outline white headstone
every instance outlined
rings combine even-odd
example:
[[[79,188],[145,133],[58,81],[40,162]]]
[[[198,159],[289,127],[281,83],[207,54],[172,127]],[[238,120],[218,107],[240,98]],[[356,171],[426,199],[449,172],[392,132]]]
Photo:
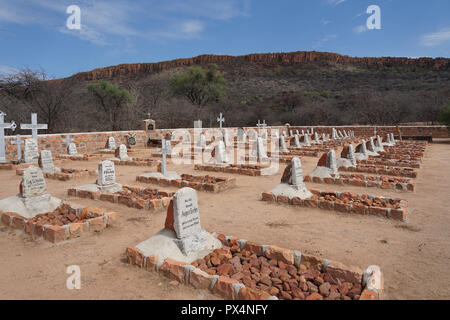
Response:
[[[299,136],[296,134],[294,137],[294,141],[295,147],[299,147],[297,148],[301,147],[299,139]]]
[[[112,161],[106,160],[99,163],[98,168],[98,177],[97,184],[100,186],[107,186],[114,185],[116,182],[115,169],[114,163]]]
[[[338,170],[337,166],[336,155],[334,149],[327,153],[327,161],[326,165],[332,172],[332,174],[338,174]]]
[[[354,166],[358,165],[357,164],[355,156],[354,147],[351,143],[348,147],[349,148],[348,151],[347,158],[352,162],[350,163]]]
[[[258,137],[257,142],[257,155],[259,160],[265,159],[267,158],[267,154],[265,149],[263,139],[260,137]]]
[[[304,137],[304,143],[306,146],[310,146],[311,145],[310,143],[309,136],[307,133]]]
[[[288,152],[288,150],[286,146],[286,142],[285,141],[284,136],[282,136],[279,138],[280,144],[280,152]]]
[[[294,157],[292,160],[291,182],[294,188],[295,188],[299,190],[304,188],[305,187],[303,179],[303,173],[300,159],[298,157]]]
[[[116,150],[117,146],[116,148],[116,142],[114,138],[115,137],[109,137],[108,140],[108,149],[112,150]]]
[[[371,136],[369,142],[369,146],[368,150],[372,152],[375,152],[375,147],[374,142],[372,137]]]
[[[23,198],[29,198],[42,196],[47,194],[46,184],[45,181],[44,176],[40,168],[33,166],[31,166],[24,170],[22,177],[21,190],[21,194]]]
[[[52,156],[52,152],[49,150],[43,150],[41,151],[40,162],[40,166],[44,172],[51,172],[55,170],[55,165],[54,167]]]
[[[39,155],[37,141],[34,139],[27,139],[25,140],[24,151],[24,159],[25,163],[37,163],[39,159]]]
[[[119,147],[119,159],[123,161],[126,161],[130,159],[129,155],[128,157],[127,149],[126,145],[122,144]]]
[[[173,198],[173,216],[174,224],[173,226],[176,234],[176,238],[175,242],[183,253],[186,254],[203,249],[207,242],[206,233],[201,227],[197,195],[196,191],[191,188],[182,188],[176,192]]]
[[[72,142],[73,143],[69,143],[68,148],[68,155],[76,155],[78,154],[76,144]]]
[[[228,162],[228,158],[225,146],[223,141],[221,140],[220,139],[218,143],[215,147],[215,158],[216,162],[221,163],[226,163]]]
[[[0,163],[2,163],[6,162],[5,141],[4,130],[7,129],[12,129],[13,131],[16,129],[16,125],[14,121],[11,121],[11,123],[4,123],[4,117],[6,114],[1,111],[0,112]],[[17,147],[18,147],[18,151],[20,148],[20,142]]]

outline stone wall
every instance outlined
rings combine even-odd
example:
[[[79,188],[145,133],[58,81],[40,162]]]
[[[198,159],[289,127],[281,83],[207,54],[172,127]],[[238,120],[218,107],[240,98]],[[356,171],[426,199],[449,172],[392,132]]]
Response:
[[[122,143],[126,144],[126,138],[127,134],[132,133],[136,134],[136,148],[142,148],[146,146],[147,138],[145,131],[140,130],[136,131],[99,132],[89,133],[70,133],[71,137],[77,145],[78,153],[92,153],[105,147],[108,137],[113,136],[116,140],[117,147]],[[401,126],[400,129],[403,136],[430,136],[434,138],[450,138],[450,131],[444,126]],[[38,136],[40,150],[51,150],[54,156],[58,154],[67,154],[65,142],[64,144],[66,133],[61,134],[41,135]],[[354,130],[356,136],[363,135],[373,135],[374,131],[374,126],[342,126],[340,127],[333,127],[339,130]],[[12,145],[11,141],[15,140],[14,136],[5,137],[6,147],[6,155],[7,161],[17,160],[16,145]],[[291,126],[290,129],[295,130],[307,130],[312,128],[319,133],[325,132],[331,135],[332,126]],[[382,127],[377,127],[377,133],[381,135],[388,133],[393,133],[398,136],[397,127],[393,126],[384,126]],[[158,131],[164,135],[176,129],[159,129]],[[274,126],[269,128],[283,130],[287,130],[287,126]],[[31,138],[31,136],[21,136],[22,140]],[[249,127],[245,130],[253,129],[257,130],[259,128],[253,127]],[[194,129],[190,128],[186,131],[193,133]],[[235,130],[238,128],[226,128]]]

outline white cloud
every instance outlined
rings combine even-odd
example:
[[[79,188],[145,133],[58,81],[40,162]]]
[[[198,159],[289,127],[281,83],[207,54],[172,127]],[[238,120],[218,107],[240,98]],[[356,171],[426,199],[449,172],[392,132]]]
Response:
[[[0,65],[0,75],[4,75],[11,74],[19,72],[19,70],[13,67],[2,65]]]
[[[337,6],[338,5],[346,1],[347,0],[328,0],[328,2],[329,4]]]
[[[136,1],[114,0],[62,0],[58,1],[47,0],[0,0],[0,23],[3,22],[30,25],[34,24],[53,28],[62,33],[71,35],[98,45],[106,45],[123,42],[134,38],[166,40],[171,39],[191,39],[199,37],[206,27],[206,20],[223,21],[238,17],[247,16],[250,8],[250,0],[173,0],[169,3],[165,1]],[[81,30],[69,30],[64,26],[68,15],[65,8],[73,4],[78,5],[81,9]]]
[[[421,36],[420,43],[420,45],[425,46],[432,47],[440,45],[446,42],[450,41],[450,28],[444,28],[438,32],[426,34]]]
[[[360,34],[364,32],[368,31],[368,29],[366,25],[360,25],[353,28],[353,32],[357,34]]]

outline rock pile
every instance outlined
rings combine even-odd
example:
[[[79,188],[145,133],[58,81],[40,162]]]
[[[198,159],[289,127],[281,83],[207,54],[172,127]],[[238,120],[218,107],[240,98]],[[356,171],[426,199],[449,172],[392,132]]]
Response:
[[[257,255],[247,250],[241,250],[239,245],[234,245],[231,247],[225,246],[221,249],[217,249],[202,259],[194,261],[192,265],[202,270],[211,275],[226,276],[236,280],[250,288],[263,290],[273,296],[286,300],[359,300],[362,291],[362,287],[360,283],[356,283],[348,282],[340,278],[334,277],[329,273],[322,273],[317,270],[309,269],[303,263],[298,267],[276,259],[268,259],[263,256],[258,257]]]

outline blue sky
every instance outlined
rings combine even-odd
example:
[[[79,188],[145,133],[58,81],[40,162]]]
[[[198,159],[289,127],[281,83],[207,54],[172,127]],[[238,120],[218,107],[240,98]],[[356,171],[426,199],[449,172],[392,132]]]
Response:
[[[254,0],[174,0],[146,1],[100,0],[0,0],[0,73],[6,73],[25,67],[34,69],[42,68],[54,77],[66,77],[78,72],[124,63],[155,62],[207,54],[242,55],[252,53],[287,52],[300,50],[333,52],[353,56],[450,57],[450,0],[370,0],[280,0],[276,1]],[[369,5],[378,5],[381,10],[381,30],[367,30],[366,22],[370,15],[365,12]],[[66,11],[69,5],[78,5],[81,10],[81,30],[70,30],[65,26],[69,15]]]

